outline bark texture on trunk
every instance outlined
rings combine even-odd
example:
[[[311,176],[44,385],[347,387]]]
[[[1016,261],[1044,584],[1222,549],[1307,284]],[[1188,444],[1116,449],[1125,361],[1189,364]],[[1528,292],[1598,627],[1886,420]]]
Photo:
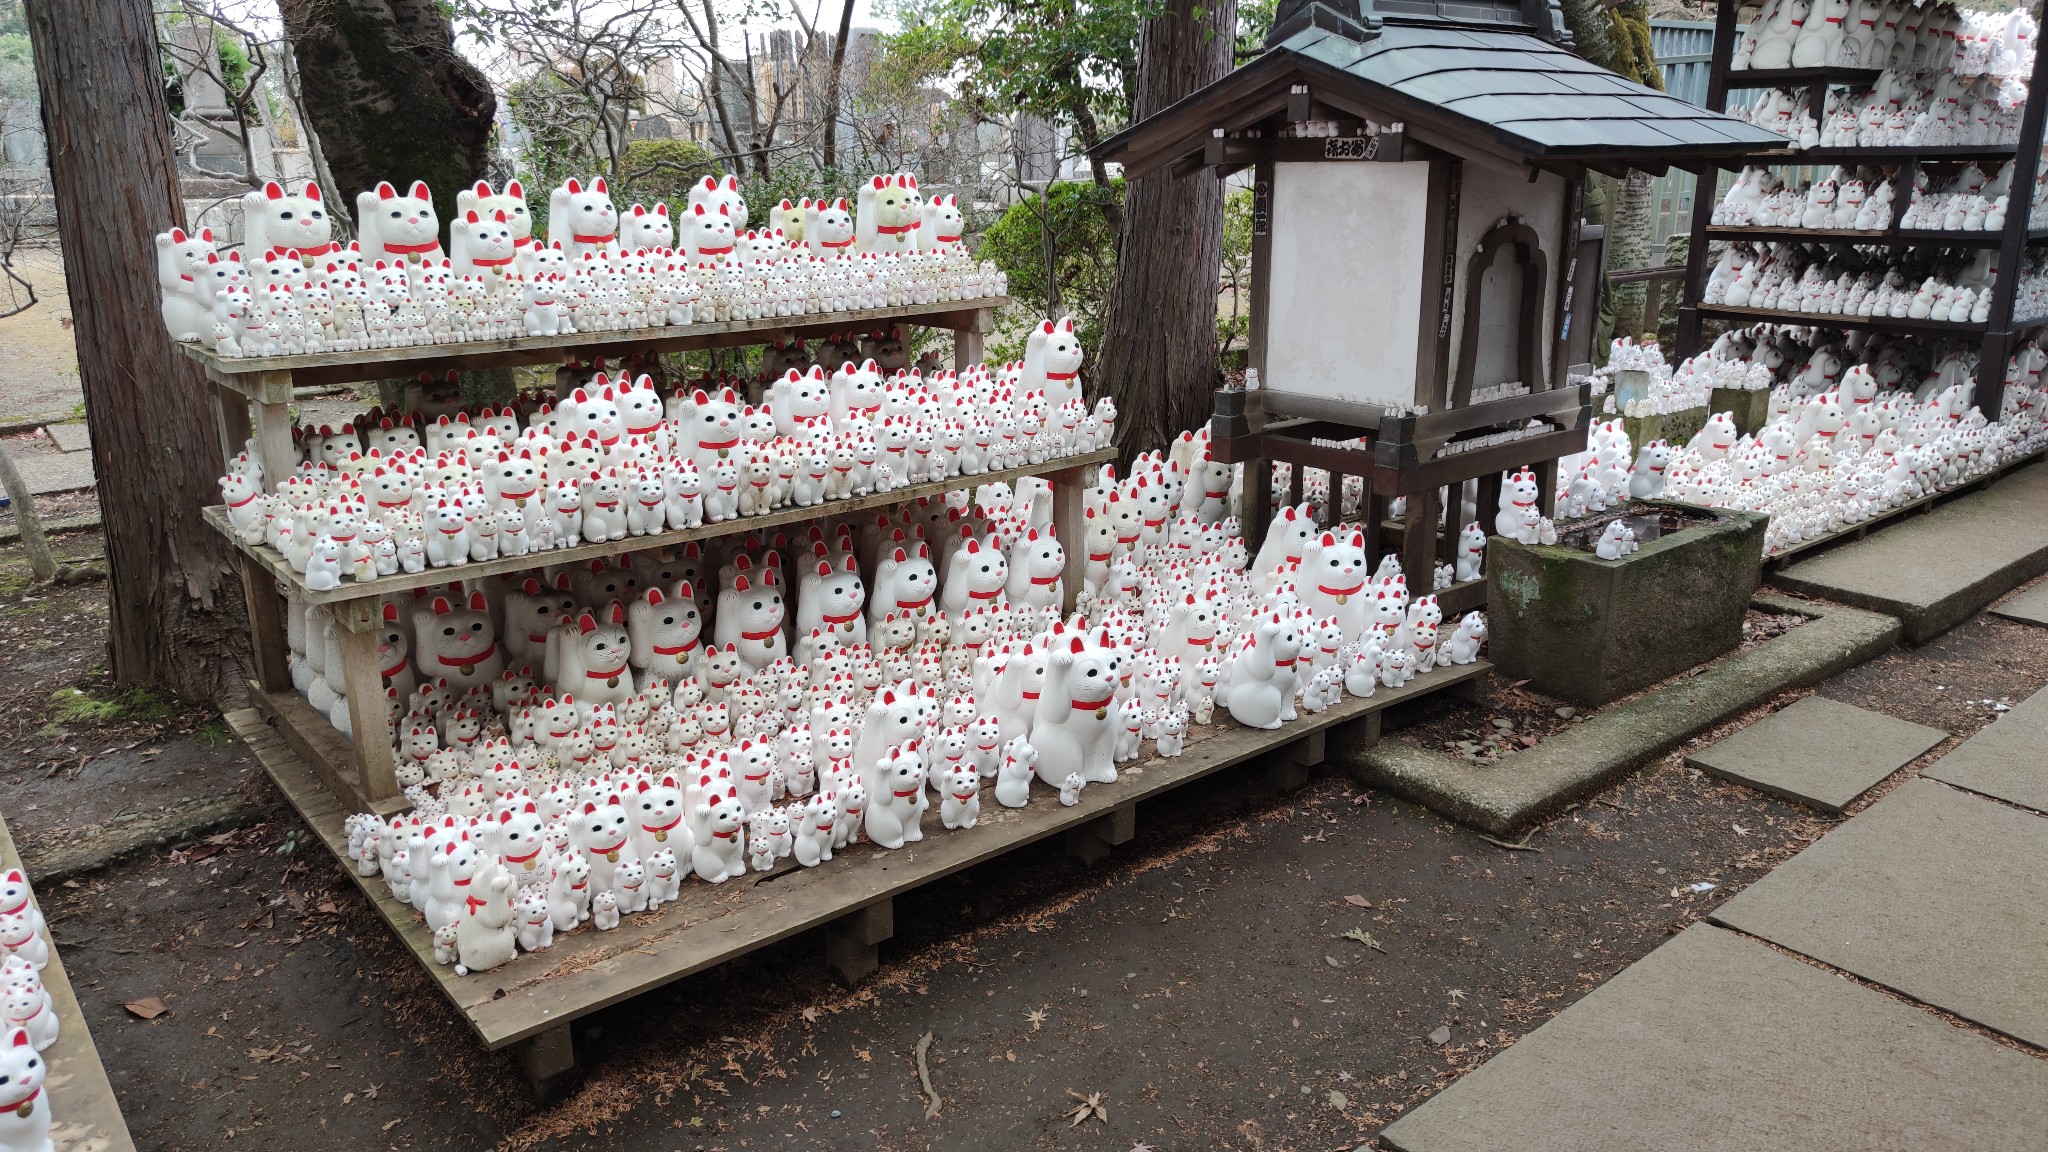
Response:
[[[1098,389],[1112,397],[1118,409],[1117,448],[1126,462],[1138,452],[1166,447],[1172,437],[1206,419],[1216,378],[1216,315],[1220,280],[1223,191],[1219,182],[1202,174],[1181,180],[1162,169],[1128,181],[1120,236],[1118,268],[1099,358]],[[1158,112],[1230,71],[1236,19],[1234,0],[1204,8],[1193,0],[1171,0],[1163,14],[1142,26],[1134,121]]]
[[[232,586],[225,542],[200,518],[201,506],[217,501],[216,479],[222,468],[211,399],[199,367],[173,348],[160,317],[154,233],[184,224],[152,12],[148,0],[30,0],[26,3],[66,274],[70,284],[79,370],[92,441],[107,551],[110,662],[121,686],[165,689],[193,700],[219,700],[232,681],[233,652],[246,646],[246,620]]]
[[[840,20],[830,56],[821,149],[823,166],[829,169],[838,165],[837,131],[840,109],[847,42],[851,31],[854,0],[844,0]]]
[[[484,174],[496,103],[488,78],[456,52],[451,22],[437,0],[280,0],[280,10],[294,49],[309,117],[329,167],[353,214],[355,195],[386,179],[402,190],[414,180],[425,180],[434,194],[437,212],[444,223],[454,218],[456,191]]]
[[[1645,267],[1649,262],[1653,226],[1652,179],[1642,171],[1630,169],[1621,184],[1613,213],[1613,227],[1609,235],[1608,270]],[[1654,331],[1657,318],[1644,316],[1647,294],[1644,282],[1610,286],[1614,315],[1613,333],[1617,337],[1640,338],[1647,331]]]

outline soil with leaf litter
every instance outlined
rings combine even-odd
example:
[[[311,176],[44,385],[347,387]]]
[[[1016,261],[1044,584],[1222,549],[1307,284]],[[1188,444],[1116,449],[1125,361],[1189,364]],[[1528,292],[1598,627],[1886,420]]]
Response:
[[[510,1055],[489,1055],[323,850],[274,796],[266,824],[212,836],[44,891],[44,902],[138,1145],[153,1149],[395,1148],[712,1149],[1329,1149],[1353,1147],[1689,924],[1829,828],[1831,819],[1683,768],[1681,751],[1539,827],[1516,852],[1324,770],[1291,798],[1271,792],[1255,769],[1223,773],[1139,808],[1138,838],[1091,871],[1042,843],[900,899],[880,972],[851,992],[825,977],[816,936],[800,937],[586,1018],[573,1028],[585,1078],[564,1100],[536,1106]],[[1842,674],[1823,693],[1915,719],[1932,675],[1959,700],[2023,699],[2048,679],[2048,632],[1975,621],[1930,645]],[[1944,707],[1941,723],[1963,736],[1997,713]],[[1499,710],[1499,696],[1461,722],[1471,729]]]

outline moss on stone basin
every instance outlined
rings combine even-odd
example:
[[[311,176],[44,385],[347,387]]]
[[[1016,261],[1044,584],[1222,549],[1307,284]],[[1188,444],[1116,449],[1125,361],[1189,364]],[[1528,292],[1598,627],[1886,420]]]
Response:
[[[1488,655],[1502,673],[1549,695],[1587,706],[1604,704],[1736,648],[1747,603],[1760,582],[1765,515],[1645,500],[1647,507],[1670,509],[1705,521],[1646,542],[1630,556],[1610,562],[1572,546],[1528,546],[1497,535],[1489,541],[1486,562],[1490,611]]]

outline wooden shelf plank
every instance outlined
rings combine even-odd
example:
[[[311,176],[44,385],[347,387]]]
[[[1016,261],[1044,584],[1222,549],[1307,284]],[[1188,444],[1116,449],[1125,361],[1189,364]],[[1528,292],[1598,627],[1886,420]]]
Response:
[[[1181,758],[1146,757],[1121,767],[1118,782],[1087,787],[1080,805],[1064,808],[1045,787],[1035,788],[1030,806],[1006,809],[987,796],[976,828],[952,833],[928,817],[924,842],[895,853],[864,845],[849,848],[814,870],[786,861],[775,870],[716,886],[688,880],[680,899],[651,915],[627,916],[617,931],[561,933],[545,953],[523,953],[501,969],[460,978],[431,960],[432,942],[418,911],[393,899],[382,877],[359,877],[346,858],[345,815],[310,767],[292,749],[294,739],[277,740],[254,709],[227,716],[290,801],[474,1028],[487,1049],[500,1049],[620,1001],[740,956],[1038,840],[1070,830],[1203,777],[1392,706],[1463,684],[1492,670],[1482,661],[1435,670],[1398,689],[1384,689],[1267,732],[1226,722],[1191,732]]]
[[[552,565],[567,565],[743,533],[763,533],[830,517],[842,517],[994,482],[1008,482],[1100,465],[1115,460],[1115,450],[1107,448],[1045,462],[943,481],[925,483],[811,507],[794,507],[761,516],[741,517],[693,529],[671,530],[656,534],[441,568],[430,568],[418,574],[401,573],[361,583],[346,580],[339,589],[311,591],[286,559],[267,546],[243,546],[231,528],[223,506],[211,506],[202,511],[207,522],[310,604],[330,604],[375,598],[391,593]]]
[[[1757,240],[1799,243],[1836,243],[1888,247],[1907,247],[1998,248],[2002,243],[2002,231],[1971,232],[1916,229],[1894,232],[1883,230],[1868,231],[1849,229],[1808,229],[1784,227],[1738,226],[1708,226],[1707,233],[1709,240]],[[2030,244],[2048,239],[2048,230],[2034,230],[2027,238]]]
[[[1882,69],[1829,66],[1824,67],[1734,70],[1728,73],[1728,88],[1733,89],[1747,89],[1770,88],[1819,83],[1873,86],[1881,73]]]
[[[43,1052],[47,1072],[45,1087],[55,1132],[79,1132],[78,1147],[89,1147],[98,1152],[132,1152],[136,1147],[123,1118],[119,1104],[80,1007],[59,948],[52,937],[50,959],[40,975],[59,1020],[59,1034],[55,1044]],[[0,869],[21,869],[28,874],[4,821],[0,818]],[[72,1146],[60,1140],[59,1147]]]
[[[209,378],[244,394],[258,394],[265,374],[290,372],[293,385],[313,386],[417,375],[421,371],[559,363],[636,351],[673,352],[765,343],[788,334],[801,336],[862,329],[887,322],[951,328],[970,327],[980,312],[1009,304],[1009,297],[985,297],[923,305],[592,333],[287,356],[223,358],[192,342],[176,345],[186,355],[204,365]]]
[[[1697,307],[1700,316],[1750,322],[1764,322],[1833,328],[1920,332],[1961,336],[1979,336],[1988,330],[1986,323],[1937,321],[1922,319],[1853,316],[1702,304]]]
[[[1812,165],[1846,163],[1892,163],[1910,160],[1941,161],[2003,160],[2012,158],[2016,153],[2015,145],[1899,146],[1793,149],[1754,152],[1731,158],[1717,158],[1714,162],[1718,167],[1730,168],[1754,165]]]

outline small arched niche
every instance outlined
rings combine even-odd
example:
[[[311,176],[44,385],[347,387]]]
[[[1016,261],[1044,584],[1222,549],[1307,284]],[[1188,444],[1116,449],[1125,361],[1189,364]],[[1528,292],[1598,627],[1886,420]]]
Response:
[[[1515,217],[1507,217],[1483,236],[1466,269],[1464,312],[1456,378],[1450,396],[1452,407],[1468,407],[1473,389],[1516,381],[1533,391],[1542,387],[1541,311],[1544,295],[1546,262],[1535,230]]]

